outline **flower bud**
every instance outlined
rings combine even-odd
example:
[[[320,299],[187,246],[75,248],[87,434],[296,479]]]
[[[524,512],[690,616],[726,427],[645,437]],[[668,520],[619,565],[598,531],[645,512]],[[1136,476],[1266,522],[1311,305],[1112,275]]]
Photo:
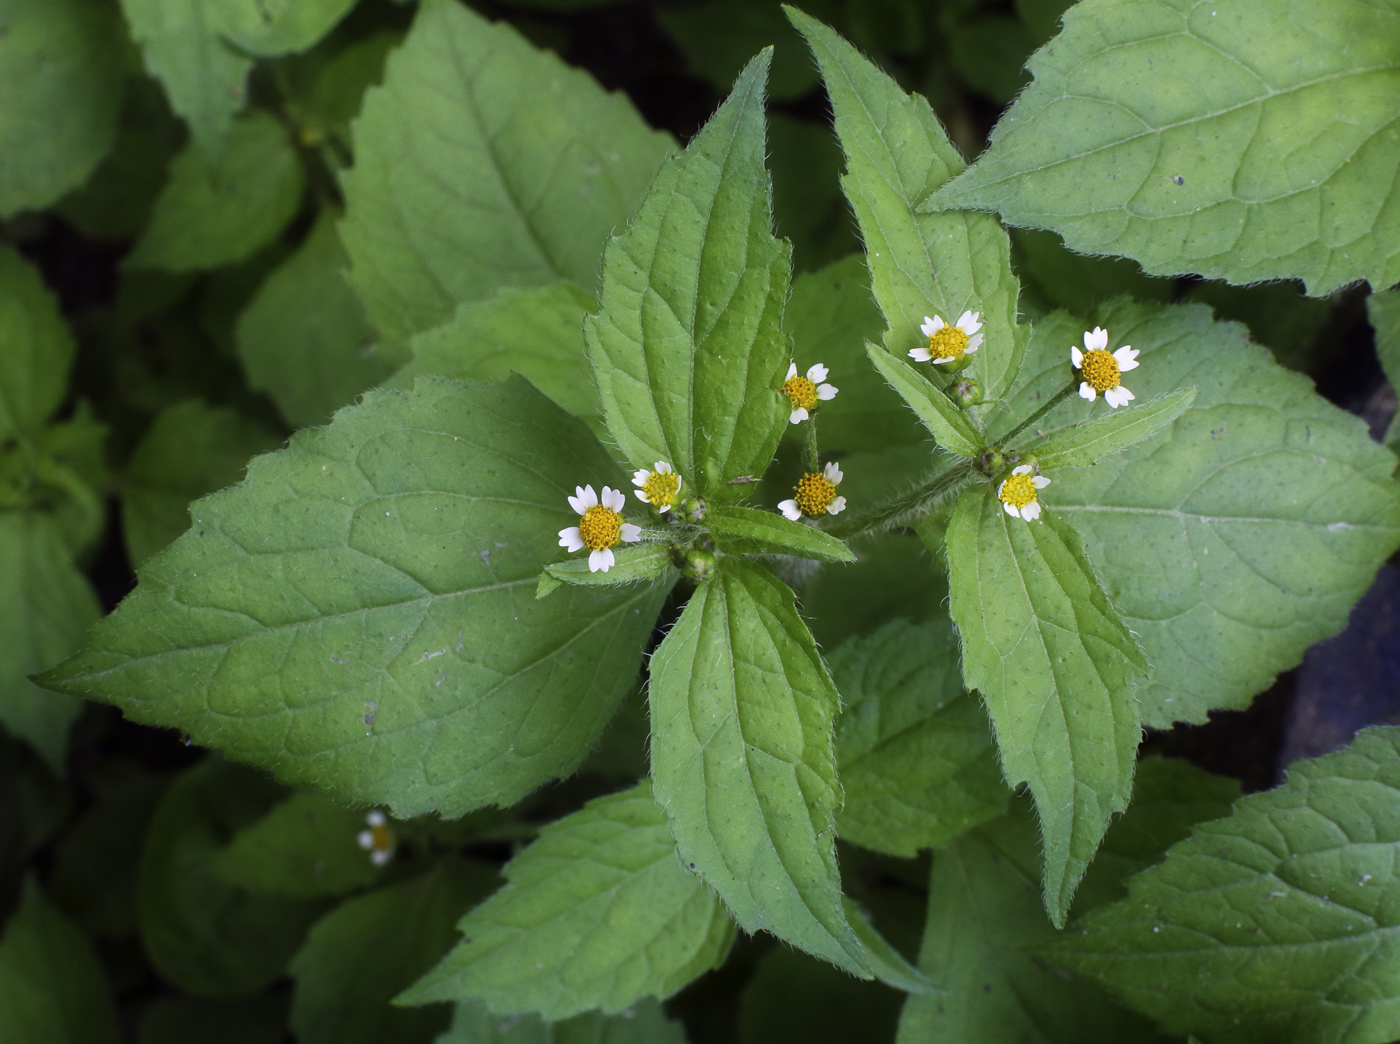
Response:
[[[716,563],[715,555],[711,552],[695,549],[686,552],[683,568],[683,572],[686,577],[697,582],[701,582],[707,579],[713,574]]]
[[[955,381],[950,390],[952,398],[960,407],[965,409],[981,401],[982,397],[982,391],[976,381],[970,378],[963,378]]]

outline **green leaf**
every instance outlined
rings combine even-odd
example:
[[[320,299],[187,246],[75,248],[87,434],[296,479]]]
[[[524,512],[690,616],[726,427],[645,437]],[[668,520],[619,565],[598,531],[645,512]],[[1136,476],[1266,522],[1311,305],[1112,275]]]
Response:
[[[802,593],[803,610],[820,647],[833,648],[852,635],[868,635],[896,617],[917,623],[946,613],[947,581],[942,565],[916,536],[898,533],[863,538],[851,543],[858,560],[848,567],[822,569],[809,581]]]
[[[587,421],[601,434],[602,409],[584,348],[582,329],[584,317],[596,302],[572,283],[563,282],[535,289],[504,288],[486,300],[461,305],[448,323],[415,336],[411,342],[413,360],[397,373],[389,386],[410,386],[414,375],[433,374],[455,377],[468,382],[502,380],[513,372],[521,374],[563,409]]]
[[[942,987],[936,984],[905,959],[879,932],[870,920],[849,897],[843,896],[843,906],[849,924],[864,947],[875,977],[886,985],[903,992],[924,995],[932,995],[942,992]]]
[[[275,448],[283,439],[227,407],[211,407],[198,400],[187,400],[165,409],[157,416],[133,452],[127,466],[122,501],[122,527],[131,563],[137,567],[186,531],[190,524],[189,505],[200,497],[239,482],[251,457]]]
[[[1127,807],[1141,730],[1133,679],[1146,670],[1146,662],[1098,583],[1084,553],[1081,538],[1051,504],[1034,524],[1007,516],[988,485],[967,489],[955,508],[946,536],[951,583],[951,615],[961,634],[965,684],[981,692],[993,724],[1004,776],[1013,787],[1026,781],[1035,799],[1044,843],[1045,909],[1058,927],[1064,923],[1073,893],[1099,844],[1111,816]]]
[[[386,377],[391,367],[372,352],[373,333],[362,306],[343,275],[349,261],[340,244],[330,212],[324,212],[300,248],[272,272],[238,320],[235,334],[238,352],[252,388],[267,391],[290,426],[303,427],[326,423],[334,411]]]
[[[350,809],[317,789],[296,792],[270,810],[266,816],[238,832],[216,859],[216,871],[229,883],[250,892],[304,898],[342,895],[372,885],[380,872],[356,840],[366,821],[364,810]]]
[[[909,996],[900,1020],[897,1044],[984,1044],[1011,1040],[1028,1044],[1083,1044],[1087,1041],[1159,1041],[1146,1022],[1116,1008],[1102,992],[1091,985],[1066,976],[1037,956],[1037,949],[1059,937],[1042,911],[1038,883],[1039,850],[1036,825],[1027,805],[1017,802],[1015,814],[965,835],[935,853],[929,883],[927,917],[919,961],[920,970],[947,989],[934,997]]]
[[[796,99],[808,93],[816,85],[817,75],[793,34],[777,3],[749,0],[710,0],[702,5],[658,12],[658,18],[685,57],[690,70],[722,92],[729,87],[752,56],[767,46],[776,45],[770,95],[775,99]],[[834,5],[818,1],[818,6],[829,9]]]
[[[254,460],[244,484],[196,504],[193,529],[143,567],[136,592],[98,627],[87,649],[47,676],[43,684],[115,703],[138,722],[177,726],[233,757],[263,764],[288,781],[320,786],[345,800],[388,805],[402,818],[436,809],[451,818],[487,803],[507,804],[579,764],[628,690],[666,590],[563,591],[537,604],[533,596],[540,569],[561,555],[556,532],[577,519],[565,499],[580,482],[622,486],[621,474],[586,429],[520,380],[477,388],[422,377],[413,392],[373,392],[325,428],[298,432],[286,450]]]
[[[545,566],[536,593],[537,598],[544,597],[562,584],[571,584],[581,586],[615,586],[643,580],[654,580],[662,576],[675,561],[669,545],[644,544],[634,547],[620,547],[614,552],[615,564],[606,571],[591,571],[587,556]],[[676,578],[673,573],[664,585],[668,590]]]
[[[466,916],[457,927],[465,937],[441,963],[401,996],[400,1003],[479,999],[495,1015],[532,1012],[552,1021],[595,1008],[609,1014],[622,1012],[648,995],[664,999],[725,959],[733,940],[735,927],[712,892],[679,864],[671,834],[646,782],[629,790],[591,801],[579,811],[542,829],[538,839],[505,866],[506,886]]]
[[[1088,469],[1058,472],[1040,496],[1048,513],[1071,519],[1083,535],[1106,591],[1141,644],[1154,673],[1138,689],[1145,726],[1164,729],[1173,721],[1203,722],[1212,708],[1242,708],[1280,672],[1299,663],[1307,646],[1342,629],[1351,606],[1370,585],[1380,563],[1400,545],[1400,494],[1392,478],[1396,458],[1369,439],[1365,424],[1316,396],[1307,378],[1280,368],[1234,324],[1213,322],[1205,307],[1140,305],[1119,299],[1096,315],[1115,345],[1130,343],[1141,353],[1127,384],[1142,400],[1193,385],[1199,389],[1194,404],[1172,427]],[[1058,315],[1038,324],[1017,389],[991,426],[1009,425],[1065,386],[1069,376],[1068,351],[1087,325]],[[1046,433],[1104,411],[1104,405],[1072,396],[1036,424]]]
[[[941,388],[936,387],[906,362],[874,344],[866,344],[867,355],[878,371],[904,400],[942,447],[965,457],[976,457],[982,449],[982,438],[967,413],[953,402]]]
[[[745,931],[763,930],[861,977],[870,977],[869,964],[843,913],[834,846],[834,818],[841,801],[831,734],[840,699],[808,631],[795,609],[792,591],[767,572],[738,558],[722,558],[712,579],[700,586],[651,659],[652,777],[658,803],[666,810],[682,861],[714,887]]]
[[[45,900],[32,880],[26,884],[18,910],[11,917],[0,940],[0,1029],[6,1040],[20,1042],[78,1044],[117,1044],[120,1038],[117,1018],[101,963],[90,942]]]
[[[687,1044],[683,1025],[668,1019],[658,1001],[647,999],[622,1014],[610,1016],[592,1012],[558,1022],[546,1022],[533,1015],[505,1017],[494,1016],[479,1002],[470,1001],[457,1004],[450,1030],[437,1038],[436,1044]]]
[[[828,656],[833,676],[845,705],[836,728],[837,758],[847,799],[836,820],[841,838],[891,855],[912,858],[922,849],[938,846],[1005,810],[1008,795],[997,764],[986,716],[979,702],[964,691],[960,674],[958,640],[945,613],[920,625],[895,619],[867,638],[850,638]]]
[[[80,645],[89,627],[101,616],[101,609],[88,581],[75,567],[59,529],[49,516],[35,512],[0,511],[0,575],[6,579],[0,587],[0,725],[35,748],[58,774],[63,774],[69,728],[82,710],[79,700],[39,689],[28,676],[57,663]]]
[[[125,33],[115,10],[102,0],[7,0],[2,15],[5,32],[0,35],[0,66],[6,73],[0,84],[0,215],[7,218],[22,210],[45,208],[86,181],[113,143],[121,104],[124,49],[119,43]]]
[[[169,180],[157,199],[151,221],[125,263],[135,268],[155,268],[178,272],[211,269],[243,261],[274,240],[298,210],[306,178],[285,129],[272,115],[258,109],[237,120],[228,131],[226,142],[212,160],[191,144],[172,162]]]
[[[1294,277],[1304,279],[1317,296],[1362,278],[1381,288],[1400,280],[1400,226],[1390,196],[1400,149],[1389,132],[1400,97],[1392,41],[1400,31],[1400,9],[1356,0],[1317,5],[1300,0],[1267,0],[1225,8],[1182,0],[1085,0],[1066,12],[1063,31],[1029,61],[1034,80],[993,131],[991,144],[973,169],[932,195],[930,206],[995,209],[1007,223],[1053,229],[1077,252],[1131,256],[1151,274],[1197,273],[1239,284]]]
[[[844,543],[812,526],[790,520],[779,514],[736,505],[718,504],[709,509],[704,525],[719,539],[721,547],[735,553],[756,553],[783,554],[830,562],[855,562],[855,557]]]
[[[1176,285],[1175,281],[1146,276],[1135,263],[1126,260],[1082,255],[1067,249],[1058,236],[1046,231],[1022,228],[1011,230],[1013,266],[1022,281],[1021,309],[1045,314],[1059,307],[1077,314],[1091,314],[1104,300],[1125,294],[1141,301],[1168,302],[1174,298]]]
[[[245,105],[247,75],[253,64],[253,60],[222,40],[224,10],[228,0],[120,0],[133,39],[140,45],[148,71],[163,83],[172,107],[188,124],[198,149],[209,159],[217,155],[232,127],[234,117]]]
[[[673,140],[648,128],[624,96],[603,91],[588,74],[567,68],[553,53],[534,48],[505,23],[491,24],[461,4],[444,0],[422,3],[407,41],[389,60],[384,85],[368,93],[355,128],[355,167],[342,178],[349,210],[340,232],[353,264],[351,278],[381,336],[396,343],[450,320],[457,304],[490,298],[499,288],[541,286],[569,279],[590,292],[596,285],[603,244],[611,230],[628,220]]]
[[[168,789],[152,821],[142,854],[139,881],[139,909],[144,950],[161,976],[185,992],[214,997],[255,993],[282,975],[319,908],[308,902],[248,894],[226,883],[216,870],[219,851],[238,829],[257,819],[279,796],[279,789],[261,774],[211,757],[183,774]]]
[[[763,89],[771,50],[749,63],[727,100],[681,154],[663,165],[630,228],[606,247],[600,313],[585,320],[585,335],[609,430],[625,457],[636,467],[649,467],[658,460],[671,464],[697,494],[711,498],[736,496],[731,478],[761,475],[771,460],[791,407],[779,391],[792,350],[780,323],[789,285],[790,248],[772,235],[769,180],[764,167]]]
[[[366,36],[334,37],[310,52],[279,65],[279,81],[288,113],[314,136],[333,138],[349,152],[352,142],[350,123],[360,112],[364,95],[369,88],[382,83],[387,56],[402,43],[406,30],[384,29]]]
[[[442,862],[423,876],[346,901],[317,923],[289,967],[294,984],[289,1025],[301,1044],[426,1044],[447,1027],[451,1013],[444,1005],[410,1010],[389,1004],[394,995],[434,965],[454,945],[456,921],[493,886],[496,874],[485,864],[454,860]]]
[[[1137,444],[1171,423],[1190,407],[1197,394],[1195,386],[1157,396],[1151,400],[1090,419],[1062,429],[1030,443],[1024,451],[1037,457],[1040,470],[1087,467],[1105,457]]]
[[[1371,294],[1366,301],[1367,315],[1374,332],[1376,352],[1384,372],[1393,388],[1400,388],[1400,290],[1393,289]],[[1400,440],[1400,423],[1393,417],[1384,441],[1390,446],[1395,446]]]
[[[271,57],[304,51],[313,46],[343,18],[355,4],[357,0],[223,0],[225,29],[228,40],[237,48],[259,57]]]
[[[789,6],[789,17],[806,38],[820,66],[835,114],[835,129],[845,151],[847,170],[841,184],[856,214],[865,244],[872,288],[889,328],[884,344],[896,356],[903,357],[910,349],[928,344],[919,329],[924,317],[935,313],[952,323],[967,308],[981,313],[985,340],[969,372],[977,377],[987,399],[996,398],[1013,379],[1029,332],[1015,323],[1018,286],[1009,266],[1009,238],[998,222],[987,215],[960,213],[920,214],[914,208],[931,192],[963,169],[964,164],[922,95],[906,95],[895,82],[829,28]]]
[[[1103,985],[1174,1034],[1193,1032],[1205,1040],[1311,1044],[1382,1044],[1400,1035],[1400,1004],[1393,947],[1400,882],[1395,870],[1400,843],[1400,729],[1365,729],[1347,750],[1292,765],[1282,787],[1241,799],[1229,817],[1195,827],[1190,838],[1173,846],[1164,861],[1129,880],[1129,897],[1091,913],[1050,949],[1054,960]]]
[[[0,442],[38,427],[50,416],[64,398],[75,348],[71,335],[59,311],[57,302],[45,285],[38,271],[12,248],[0,244],[0,342],[5,348],[0,354]]]
[[[190,1044],[196,1040],[200,1044],[282,1044],[286,1034],[287,998],[281,993],[246,998],[218,999],[183,996],[164,996],[154,1001],[145,1009],[135,1036],[135,1044]]]

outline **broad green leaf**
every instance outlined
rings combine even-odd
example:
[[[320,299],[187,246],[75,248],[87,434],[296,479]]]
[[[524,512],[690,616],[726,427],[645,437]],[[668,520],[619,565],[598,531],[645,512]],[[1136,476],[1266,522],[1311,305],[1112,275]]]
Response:
[[[323,213],[302,246],[267,278],[236,324],[236,343],[250,386],[267,392],[292,428],[326,423],[334,411],[387,376],[391,367],[372,352],[373,333],[363,308],[343,275],[348,263],[329,211]]]
[[[686,1035],[680,1023],[669,1020],[658,1002],[647,998],[622,1014],[609,1016],[591,1012],[558,1022],[546,1022],[534,1015],[501,1017],[493,1015],[479,1001],[460,1002],[456,1007],[450,1029],[437,1038],[436,1044],[686,1044]]]
[[[856,1042],[886,1042],[892,1038],[902,995],[878,983],[856,979],[805,954],[782,946],[774,946],[760,956],[738,997],[737,1033],[725,1038],[739,1044],[852,1044]]]
[[[965,835],[935,853],[929,883],[927,917],[919,961],[920,970],[947,989],[933,997],[911,996],[904,1004],[896,1044],[985,1044],[1014,1041],[1026,1044],[1083,1044],[1087,1041],[1158,1041],[1145,1021],[1120,1010],[1098,989],[1060,973],[1038,956],[1035,950],[1059,937],[1042,910],[1038,884],[1039,845],[1036,825],[1027,805],[1017,802],[1013,815]]]
[[[101,616],[101,609],[88,581],[72,563],[71,553],[52,518],[37,512],[0,511],[0,628],[0,725],[35,748],[55,771],[62,774],[66,756],[68,730],[83,708],[77,699],[40,689],[29,680],[30,675],[54,665],[77,649],[89,627]]]
[[[1400,729],[1364,730],[1347,750],[1292,765],[1282,787],[1241,799],[1229,817],[1195,827],[1190,838],[1173,846],[1163,862],[1128,880],[1129,897],[1090,913],[1051,947],[1052,958],[1100,984],[1174,1034],[1196,1033],[1204,1041],[1328,1044],[1383,1044],[1400,1036],[1400,994],[1394,943],[1400,883],[1395,871],[1400,833]]]
[[[899,394],[942,447],[965,457],[976,457],[982,448],[982,438],[966,412],[953,402],[941,388],[935,386],[906,362],[877,345],[866,344],[867,356],[876,369]]]
[[[897,357],[928,342],[919,330],[924,317],[936,314],[953,323],[966,308],[981,313],[985,340],[967,374],[977,377],[988,399],[997,397],[1014,377],[1029,331],[1015,323],[1018,286],[1009,266],[1009,238],[998,222],[987,215],[952,212],[925,215],[914,210],[928,195],[965,167],[923,96],[905,94],[893,80],[830,29],[799,11],[788,7],[789,16],[810,44],[825,81],[848,168],[841,184],[856,213],[865,244],[873,292],[889,328],[884,344]]]
[[[1059,430],[1041,439],[1033,440],[1026,448],[1026,453],[1035,455],[1041,470],[1088,467],[1105,457],[1137,444],[1171,423],[1190,407],[1196,396],[1196,387],[1189,387],[1158,396],[1153,399],[1099,416]]]
[[[281,1044],[285,1040],[288,1000],[284,994],[276,993],[243,998],[219,999],[176,995],[160,997],[144,1009],[133,1044],[248,1044]]]
[[[831,562],[855,562],[855,556],[842,542],[811,526],[790,520],[779,514],[736,505],[718,504],[709,509],[704,525],[718,538],[721,547],[739,553],[759,553],[784,554]]]
[[[933,195],[930,206],[994,209],[1007,223],[1053,229],[1076,251],[1131,256],[1150,274],[1196,273],[1237,283],[1301,277],[1316,296],[1363,278],[1379,289],[1400,280],[1400,213],[1390,195],[1400,148],[1389,132],[1400,97],[1400,66],[1390,42],[1400,33],[1400,8],[1361,0],[1260,0],[1247,4],[1202,5],[1192,0],[1085,0],[1066,12],[1063,31],[1029,61],[1034,80],[993,131],[991,145],[971,170]]]
[[[1342,629],[1351,606],[1370,585],[1378,565],[1400,545],[1400,494],[1391,478],[1396,458],[1368,438],[1365,424],[1316,396],[1307,379],[1278,366],[1234,324],[1213,322],[1205,307],[1141,305],[1119,300],[1102,309],[1094,319],[1109,330],[1112,345],[1131,344],[1142,353],[1125,381],[1140,401],[1193,385],[1199,390],[1191,408],[1169,428],[1089,469],[1057,472],[1040,496],[1048,512],[1070,519],[1085,537],[1090,559],[1154,670],[1138,691],[1145,726],[1164,729],[1173,721],[1203,722],[1211,708],[1242,708],[1280,672],[1299,663],[1307,646]],[[1069,350],[1089,324],[1060,315],[1039,323],[1020,380],[993,429],[1025,414],[1069,381]],[[1036,425],[1046,433],[1106,411],[1073,395]]]
[[[506,886],[472,911],[457,926],[466,938],[435,968],[401,997],[402,1003],[478,999],[497,1015],[532,1012],[552,1021],[595,1008],[610,1014],[624,1011],[646,996],[667,998],[702,973],[724,962],[734,936],[734,925],[710,889],[680,865],[667,824],[645,782],[630,790],[593,800],[581,810],[550,826],[505,868]]]
[[[581,586],[613,586],[662,577],[674,562],[673,553],[667,545],[643,544],[635,547],[620,547],[615,550],[615,564],[606,571],[591,571],[588,557],[572,557],[563,562],[545,566],[536,593],[537,598],[545,597],[563,583]],[[669,589],[676,579],[673,573],[664,585]]]
[[[535,49],[506,24],[493,24],[452,0],[422,3],[405,45],[390,58],[383,86],[369,92],[354,128],[356,165],[343,179],[348,209],[340,232],[352,262],[351,279],[382,337],[403,345],[412,334],[448,322],[458,304],[490,298],[500,288],[542,286],[569,279],[590,292],[596,285],[604,239],[631,215],[672,141],[666,134],[649,130],[624,96],[603,91],[588,74],[568,68],[551,52]]]
[[[119,43],[124,31],[114,8],[103,0],[5,0],[0,10],[4,31],[0,36],[0,67],[6,71],[0,82],[0,200],[0,216],[9,218],[20,210],[45,208],[86,181],[113,143],[121,104],[124,51]]]
[[[283,126],[267,112],[257,110],[234,122],[216,158],[209,158],[194,145],[187,146],[171,165],[169,180],[156,202],[151,221],[125,263],[136,268],[153,268],[179,272],[216,268],[245,260],[276,238],[300,206],[305,180],[300,163]]]
[[[1376,352],[1383,370],[1393,389],[1400,388],[1400,290],[1393,289],[1371,294],[1366,300],[1367,314],[1374,332]],[[1386,445],[1395,446],[1400,440],[1400,422],[1393,418],[1385,437]]]
[[[504,288],[488,299],[460,305],[451,321],[412,338],[413,358],[394,378],[390,386],[410,386],[413,375],[432,374],[455,377],[468,382],[502,380],[513,372],[520,374],[565,410],[596,425],[603,413],[585,352],[582,332],[584,317],[596,302],[572,283],[563,282],[545,287],[529,289]]]
[[[226,881],[250,892],[304,898],[342,895],[371,885],[381,873],[356,840],[366,825],[365,811],[348,808],[319,790],[303,790],[292,794],[256,822],[240,830],[216,859],[216,870]]]
[[[669,462],[696,493],[711,498],[736,496],[731,478],[761,475],[771,460],[792,406],[780,391],[791,352],[789,338],[780,327],[790,276],[790,247],[772,235],[769,181],[764,166],[763,90],[771,51],[765,51],[747,66],[727,100],[681,154],[663,165],[629,230],[607,244],[600,313],[585,320],[585,335],[609,430],[625,457],[636,467],[649,467],[657,460]]]
[[[864,947],[875,977],[884,984],[903,992],[927,995],[939,993],[942,989],[910,963],[882,936],[868,917],[849,897],[843,896],[843,905],[848,922]]]
[[[211,159],[217,155],[233,125],[234,116],[244,107],[247,77],[254,61],[221,38],[224,9],[229,0],[121,0],[121,5],[133,38],[141,48],[148,71],[163,83],[173,109],[187,122],[199,151]]]
[[[0,343],[5,347],[0,353],[0,443],[22,432],[29,432],[44,422],[58,406],[65,395],[75,347],[57,304],[37,270],[9,246],[0,245]]]
[[[440,863],[425,875],[345,901],[316,924],[289,967],[294,984],[289,1024],[299,1044],[427,1044],[448,1025],[452,1013],[444,1006],[410,1009],[391,1005],[392,997],[434,965],[454,944],[456,920],[493,887],[495,873],[485,864],[451,860]]]
[[[286,450],[254,460],[244,484],[195,504],[192,529],[141,569],[137,591],[97,628],[87,649],[45,677],[45,684],[117,704],[137,722],[177,726],[235,758],[262,764],[290,782],[316,785],[350,801],[390,805],[401,818],[435,810],[452,817],[488,803],[508,804],[581,762],[632,683],[666,589],[565,590],[537,603],[533,594],[542,566],[561,557],[556,532],[577,520],[566,500],[578,483],[622,485],[622,476],[587,430],[520,380],[476,387],[421,377],[413,392],[374,392],[324,428],[298,432]]]
[[[137,567],[188,530],[190,521],[189,505],[200,497],[239,482],[251,457],[275,448],[283,439],[259,424],[226,407],[211,407],[198,400],[188,400],[170,407],[157,416],[133,452],[127,466],[122,501],[122,527],[131,563]]]
[[[356,0],[221,0],[224,7],[223,19],[227,39],[237,48],[259,57],[273,57],[307,50],[329,32],[355,5]]]
[[[7,1041],[41,1044],[117,1044],[120,1038],[117,1016],[100,961],[89,940],[46,901],[32,880],[25,885],[19,906],[10,918],[0,939],[0,1035]]]
[[[1005,810],[1008,794],[998,768],[985,713],[979,702],[964,691],[960,674],[958,640],[945,613],[918,625],[895,619],[867,638],[851,638],[830,652],[829,663],[844,706],[836,731],[836,750],[846,801],[836,820],[841,838],[888,854],[909,858],[922,849],[938,846]]]
[[[862,978],[871,975],[863,949],[844,918],[834,846],[834,818],[841,801],[831,734],[840,699],[809,632],[795,610],[792,592],[769,573],[740,559],[722,558],[714,577],[699,587],[651,659],[652,775],[657,801],[666,812],[683,862],[715,889],[746,932],[763,929]]]
[[[217,871],[217,856],[236,831],[257,819],[279,796],[279,788],[260,773],[211,757],[187,771],[170,785],[151,823],[142,852],[138,890],[141,931],[145,952],[161,976],[185,992],[214,997],[254,993],[281,976],[319,910],[315,904],[290,899],[250,895],[225,882]]]
[[[1009,517],[988,486],[976,485],[961,495],[945,535],[951,582],[951,615],[961,635],[965,684],[981,692],[992,721],[1004,775],[1013,787],[1026,782],[1034,796],[1044,842],[1044,906],[1057,926],[1062,926],[1075,890],[1113,815],[1127,807],[1141,732],[1134,681],[1148,666],[1095,578],[1077,532],[1048,503],[1037,523]]]

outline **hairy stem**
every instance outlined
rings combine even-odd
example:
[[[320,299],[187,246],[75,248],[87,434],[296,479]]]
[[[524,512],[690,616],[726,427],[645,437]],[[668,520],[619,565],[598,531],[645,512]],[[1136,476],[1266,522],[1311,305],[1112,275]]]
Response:
[[[848,539],[909,524],[930,512],[957,493],[976,477],[971,462],[958,459],[946,462],[916,486],[887,500],[865,512],[841,517],[824,531],[840,539]]]
[[[1024,420],[1000,440],[1003,445],[1007,444],[1018,435],[1028,428],[1070,395],[1076,392],[1079,384],[1072,380],[1069,385],[1057,393],[1028,418]]]

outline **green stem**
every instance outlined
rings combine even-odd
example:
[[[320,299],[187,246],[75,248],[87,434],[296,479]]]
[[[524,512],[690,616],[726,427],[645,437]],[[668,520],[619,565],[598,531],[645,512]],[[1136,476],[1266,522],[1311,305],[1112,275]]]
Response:
[[[908,524],[925,515],[958,492],[974,479],[975,473],[971,462],[960,459],[945,465],[911,489],[888,499],[870,510],[857,515],[841,516],[824,531],[843,540]]]
[[[1072,380],[1068,386],[1059,392],[1044,404],[1034,413],[1018,425],[1000,440],[1002,445],[1007,445],[1018,435],[1037,421],[1070,395],[1077,391],[1078,383]]]
[[[804,448],[805,464],[807,472],[819,472],[821,468],[821,462],[817,442],[815,418],[816,413],[812,412],[805,423],[805,439]]]

